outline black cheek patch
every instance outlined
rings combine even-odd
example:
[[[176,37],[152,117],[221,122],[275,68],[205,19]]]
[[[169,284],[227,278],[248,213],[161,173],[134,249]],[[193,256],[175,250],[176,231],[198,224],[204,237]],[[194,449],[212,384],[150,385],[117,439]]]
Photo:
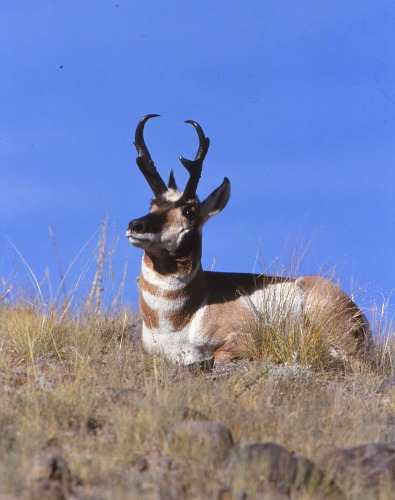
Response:
[[[139,220],[144,226],[144,233],[149,233],[156,234],[162,232],[165,225],[167,221],[167,212],[155,212],[147,214],[146,216],[140,218]]]
[[[152,227],[152,233],[158,233],[162,232],[168,220],[168,213],[166,212],[158,212],[160,213],[155,213],[149,214],[149,218],[151,215],[151,219],[150,223]]]
[[[197,249],[201,248],[201,238],[199,233],[195,228],[183,237],[181,244],[177,250],[177,255],[182,256],[189,255]]]

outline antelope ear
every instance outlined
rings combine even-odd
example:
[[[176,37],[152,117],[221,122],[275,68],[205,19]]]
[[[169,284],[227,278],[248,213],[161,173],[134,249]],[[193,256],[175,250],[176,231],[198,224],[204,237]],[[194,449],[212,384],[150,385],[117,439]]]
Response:
[[[204,222],[215,215],[219,213],[224,209],[228,202],[230,197],[230,183],[229,179],[225,177],[221,185],[217,188],[202,202],[201,209],[201,214],[203,218]]]

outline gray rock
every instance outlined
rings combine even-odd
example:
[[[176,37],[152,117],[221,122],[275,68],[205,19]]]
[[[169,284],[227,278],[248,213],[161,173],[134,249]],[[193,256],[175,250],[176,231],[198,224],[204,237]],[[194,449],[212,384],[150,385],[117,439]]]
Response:
[[[72,476],[67,462],[58,453],[44,452],[34,458],[30,475],[30,497],[33,499],[62,499],[67,497],[71,491]]]
[[[167,442],[169,447],[169,451],[184,458],[213,463],[220,463],[225,461],[229,456],[233,448],[233,438],[231,432],[223,425],[219,423],[205,420],[194,420],[178,422],[170,426],[167,431]]]
[[[264,495],[271,498],[287,498],[292,494],[302,491],[314,494],[314,498],[342,499],[344,496],[334,483],[324,473],[315,463],[303,457],[297,455],[274,443],[251,443],[243,446],[235,455],[229,467],[230,471],[230,480],[233,493],[236,498],[253,495]]]
[[[370,490],[386,489],[394,491],[395,487],[395,443],[373,443],[352,447],[335,448],[326,451],[321,461],[321,466],[332,473],[336,481],[344,490],[357,492],[369,489]]]
[[[31,485],[30,496],[30,500],[66,500],[68,496],[67,492],[64,487],[60,484],[56,482],[48,480],[42,479],[38,481]]]
[[[386,377],[381,383],[379,387],[379,392],[384,392],[392,390],[394,387],[395,389],[395,377]]]

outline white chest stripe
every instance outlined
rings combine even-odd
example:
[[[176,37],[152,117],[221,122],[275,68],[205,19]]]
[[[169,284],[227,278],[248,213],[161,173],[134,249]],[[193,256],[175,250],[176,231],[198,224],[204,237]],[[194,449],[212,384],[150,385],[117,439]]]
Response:
[[[157,296],[152,294],[146,290],[142,289],[141,292],[143,298],[147,305],[152,309],[158,312],[174,312],[180,309],[184,306],[187,301],[188,297],[181,297],[178,299],[168,299],[162,296]]]

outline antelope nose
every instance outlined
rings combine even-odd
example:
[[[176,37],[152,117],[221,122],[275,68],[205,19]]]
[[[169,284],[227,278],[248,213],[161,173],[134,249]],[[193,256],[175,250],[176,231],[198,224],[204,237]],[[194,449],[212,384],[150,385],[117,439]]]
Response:
[[[136,219],[129,222],[129,230],[136,233],[144,233],[145,231],[145,225],[143,221],[140,220],[142,219]]]

